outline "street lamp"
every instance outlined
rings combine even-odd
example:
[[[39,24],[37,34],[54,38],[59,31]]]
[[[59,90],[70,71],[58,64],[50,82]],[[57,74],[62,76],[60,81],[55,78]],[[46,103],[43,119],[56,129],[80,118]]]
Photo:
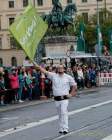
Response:
[[[104,4],[105,14],[105,21],[106,19],[106,18],[107,14],[106,16],[107,12],[106,1],[107,0],[104,0]]]
[[[33,4],[35,8],[35,0],[33,0]]]
[[[98,29],[100,24],[99,17],[99,3],[98,2],[102,0],[96,0],[97,2],[97,27]],[[98,50],[99,50],[100,45],[99,34],[97,32],[97,36],[98,46]],[[101,52],[98,51],[98,55],[99,57],[99,53]]]
[[[100,51],[99,47],[100,49],[100,44],[99,35],[98,31],[97,31],[97,35],[98,47],[98,57],[97,55],[98,59],[98,65],[100,70],[100,60],[99,55],[100,57],[100,53],[99,49]],[[98,29],[100,25],[99,16],[99,1],[102,1],[100,0],[96,0],[97,2],[97,29],[98,30],[100,29]]]
[[[97,1],[97,25],[99,25],[99,3],[98,2],[101,0],[95,0]]]

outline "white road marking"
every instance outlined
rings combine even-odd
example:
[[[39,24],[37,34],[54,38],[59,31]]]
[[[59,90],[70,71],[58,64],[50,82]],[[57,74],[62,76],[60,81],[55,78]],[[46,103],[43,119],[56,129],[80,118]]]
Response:
[[[37,121],[39,122],[34,122],[19,126],[18,126],[15,128],[11,128],[7,130],[4,130],[4,132],[0,132],[0,138],[8,135],[11,134],[22,131],[27,129],[41,125],[54,121],[58,119],[58,118],[57,114],[56,116],[51,117],[41,120]],[[109,101],[99,103],[94,105],[89,106],[79,109],[69,112],[69,114],[70,116],[81,112],[89,110],[93,108],[99,107],[104,105],[112,103],[112,100],[107,100]]]
[[[69,132],[68,134],[59,136],[59,137],[52,139],[53,140],[58,140],[72,135],[73,134],[77,133],[86,129],[90,127],[91,126],[87,126],[85,127],[83,129],[83,127],[75,131]]]
[[[0,118],[0,122],[2,122],[2,123],[7,121],[11,121],[16,120],[20,117],[2,117],[4,118]]]
[[[5,117],[0,119],[5,120],[11,121],[9,120],[15,120],[19,118],[17,117]]]
[[[112,140],[112,135],[108,136],[102,139],[103,140]]]

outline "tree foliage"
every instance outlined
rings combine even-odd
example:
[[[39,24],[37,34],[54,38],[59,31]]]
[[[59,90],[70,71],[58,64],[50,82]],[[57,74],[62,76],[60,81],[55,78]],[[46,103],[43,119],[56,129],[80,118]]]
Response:
[[[89,16],[89,20],[88,23],[85,23],[85,33],[84,33],[86,44],[86,51],[89,52],[94,52],[95,50],[95,46],[97,43],[97,15],[96,13],[90,17]],[[105,12],[104,8],[103,10],[99,12],[101,13],[99,20],[100,20],[100,26],[102,34],[103,41],[103,45],[107,46],[109,49],[109,31],[112,30],[112,13],[110,11],[106,11],[106,14]],[[82,21],[84,22],[84,21],[83,17],[79,16],[78,15],[77,21],[77,25]],[[77,35],[79,31],[79,26],[78,26],[77,27],[76,34]],[[106,18],[105,16],[106,15]]]
[[[74,19],[74,26],[68,26],[68,28],[63,32],[59,32],[59,30],[58,29],[54,30],[52,29],[48,29],[48,33],[47,31],[46,36],[50,36],[57,35],[57,36],[62,35],[73,35],[78,36],[80,34],[79,25],[81,21],[82,23],[82,20],[85,24],[85,30],[84,34],[86,45],[86,51],[89,52],[95,52],[95,46],[97,43],[97,13],[94,13],[96,14],[90,16],[88,22],[87,21],[85,22],[83,17],[80,15],[76,16],[78,17]],[[99,12],[100,14],[99,18],[100,20],[100,26],[102,34],[103,40],[103,45],[106,45],[109,49],[109,31],[112,30],[112,12],[111,12],[107,10],[103,9]]]

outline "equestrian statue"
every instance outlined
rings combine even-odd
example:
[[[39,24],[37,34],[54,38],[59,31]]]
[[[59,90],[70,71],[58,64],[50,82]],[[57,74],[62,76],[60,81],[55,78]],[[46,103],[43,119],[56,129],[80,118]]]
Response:
[[[52,0],[53,7],[51,13],[47,14],[49,15],[44,15],[42,16],[44,21],[46,21],[48,24],[49,28],[55,29],[58,28],[60,32],[64,30],[67,30],[67,28],[69,25],[74,26],[74,21],[73,14],[75,18],[75,15],[77,11],[76,5],[73,3],[68,4],[63,10],[61,3],[60,4],[59,0]]]

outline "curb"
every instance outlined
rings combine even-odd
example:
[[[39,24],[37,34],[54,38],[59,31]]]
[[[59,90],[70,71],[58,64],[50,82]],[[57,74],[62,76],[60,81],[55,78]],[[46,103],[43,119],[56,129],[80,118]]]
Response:
[[[53,99],[48,99],[50,100],[44,100],[40,101],[36,100],[38,101],[34,101],[30,102],[32,101],[28,102],[25,102],[20,104],[18,103],[19,104],[7,105],[0,108],[0,112],[12,111],[13,110],[19,109],[30,106],[39,105],[45,103],[49,103],[53,101]]]
[[[85,93],[89,94],[97,91],[102,88],[97,87],[96,88],[88,89],[80,90],[77,92],[80,96],[80,94],[85,94]]]
[[[46,100],[39,100],[30,102],[26,102],[19,104],[8,105],[7,107],[7,105],[2,107],[0,107],[0,112],[3,112],[10,111],[22,108],[30,106],[39,105],[45,103],[49,103],[55,101],[53,99],[50,99]],[[87,93],[87,94],[98,91],[100,88],[94,88],[92,89],[87,89],[78,91],[78,95],[84,94]]]

